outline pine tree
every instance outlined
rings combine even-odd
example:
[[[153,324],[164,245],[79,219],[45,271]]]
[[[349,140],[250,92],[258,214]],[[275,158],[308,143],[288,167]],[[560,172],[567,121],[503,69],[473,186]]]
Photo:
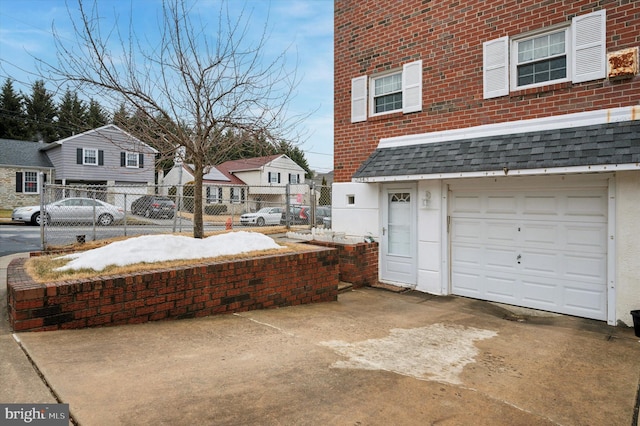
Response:
[[[128,128],[131,118],[128,112],[125,107],[125,103],[121,103],[118,110],[114,111],[113,116],[112,123],[124,130]]]
[[[57,140],[58,138],[55,120],[57,112],[53,99],[53,95],[46,90],[43,80],[38,80],[33,84],[31,96],[25,98],[28,134],[30,140],[42,140],[46,142],[51,142]]]
[[[22,96],[14,91],[12,79],[7,78],[0,94],[0,138],[22,140],[27,139],[27,134],[25,122],[24,103]]]
[[[98,102],[93,99],[91,99],[89,103],[86,122],[87,130],[101,127],[107,124],[108,120],[107,115],[102,107]]]
[[[82,132],[87,129],[87,108],[81,100],[79,100],[77,93],[67,89],[58,108],[58,118],[57,125],[58,137],[62,139]]]

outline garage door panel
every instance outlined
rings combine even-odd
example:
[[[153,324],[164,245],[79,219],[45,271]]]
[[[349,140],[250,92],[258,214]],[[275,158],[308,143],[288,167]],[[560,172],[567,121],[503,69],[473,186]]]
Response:
[[[486,228],[486,240],[493,244],[501,244],[506,243],[510,245],[513,245],[517,239],[517,224],[493,221],[487,221],[485,225],[479,224],[478,228],[482,229]]]
[[[501,196],[488,196],[486,199],[486,214],[494,214],[517,215],[517,201],[515,196],[509,195],[505,195]]]
[[[607,261],[605,256],[590,256],[566,254],[564,257],[565,273],[566,278],[591,282],[601,283],[606,281],[606,271]]]
[[[560,294],[556,284],[552,281],[527,277],[529,278],[522,279],[522,300],[527,303],[527,306],[548,310],[552,310],[557,307],[557,301]]]
[[[557,225],[554,224],[536,223],[524,224],[521,227],[523,246],[542,247],[556,247],[558,243],[558,240],[561,236]]]
[[[452,280],[456,283],[455,290],[456,294],[478,298],[482,296],[478,285],[483,281],[483,277],[478,273],[464,270],[459,270],[452,274]]]
[[[591,225],[593,226],[581,225],[566,225],[566,245],[568,249],[576,251],[595,252],[603,253],[606,242],[607,229],[606,224],[598,225]]]
[[[569,285],[564,287],[564,304],[571,310],[573,314],[577,315],[590,317],[598,319],[606,319],[598,315],[605,308],[606,302],[606,292],[599,286],[594,286],[591,288],[586,288],[582,285],[578,286],[573,286]]]
[[[490,274],[486,276],[486,287],[485,296],[492,297],[493,300],[508,303],[513,303],[516,299],[517,301],[515,292],[517,287],[516,284],[516,277],[510,277],[507,275],[501,275],[499,276]]]
[[[521,271],[528,274],[549,276],[553,277],[559,273],[560,265],[560,256],[555,253],[530,251],[523,251],[521,256],[522,256],[520,261]]]
[[[462,213],[480,213],[481,209],[481,201],[479,196],[475,195],[461,195],[463,196],[455,197],[452,201],[453,207],[457,212]]]
[[[452,253],[452,258],[455,263],[461,267],[479,267],[483,261],[483,250],[478,246],[474,246],[459,244]]]
[[[481,221],[476,220],[458,219],[454,231],[454,237],[457,241],[464,242],[473,242],[480,243],[483,235],[483,225]]]
[[[539,216],[541,215],[554,217],[558,217],[558,205],[559,201],[556,196],[528,195],[523,196],[523,215],[530,215]]]
[[[584,188],[523,189],[517,192],[496,188],[491,191],[475,190],[467,192],[453,191],[451,198],[451,272],[453,293],[471,297],[597,319],[606,320],[607,298],[607,189]]]
[[[497,270],[516,272],[517,260],[516,262],[517,254],[513,249],[492,247],[488,247],[483,251],[484,257],[484,261],[482,266],[486,268],[488,271]]]
[[[566,216],[571,216],[575,220],[579,219],[591,221],[594,218],[599,218],[603,221],[606,221],[607,213],[607,197],[603,194],[595,194],[593,195],[568,195],[566,200],[567,202],[565,213]]]

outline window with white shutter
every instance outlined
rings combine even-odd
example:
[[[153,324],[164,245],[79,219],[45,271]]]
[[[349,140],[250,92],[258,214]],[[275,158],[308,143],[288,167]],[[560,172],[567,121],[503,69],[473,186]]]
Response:
[[[422,110],[422,59],[403,65],[402,69],[395,70],[387,73],[377,75],[370,78],[363,76],[352,79],[351,104],[351,122],[367,121],[367,117],[401,111],[406,114]]]
[[[573,18],[571,25],[557,26],[528,33],[511,38],[503,37],[483,43],[483,95],[485,99],[508,95],[509,90],[520,90],[569,81],[576,83],[606,78],[606,10],[601,10]],[[512,51],[509,57],[509,47]]]

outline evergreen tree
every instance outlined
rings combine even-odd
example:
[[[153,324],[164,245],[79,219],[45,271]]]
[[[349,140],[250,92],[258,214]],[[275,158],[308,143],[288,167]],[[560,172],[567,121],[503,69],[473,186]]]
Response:
[[[81,100],[79,100],[77,93],[67,89],[58,108],[58,137],[62,139],[82,132],[87,129],[87,108]]]
[[[20,140],[27,139],[27,133],[25,125],[25,118],[23,98],[20,94],[16,93],[13,87],[13,83],[11,79],[7,78],[0,94],[0,138],[13,139]]]
[[[41,140],[48,142],[56,141],[58,138],[55,120],[57,113],[52,94],[47,91],[42,80],[38,80],[33,84],[31,96],[25,98],[28,134],[29,138],[34,141]]]
[[[99,103],[93,99],[90,99],[89,105],[87,113],[86,124],[87,130],[101,127],[107,124],[108,120],[107,114]]]
[[[129,123],[131,118],[128,112],[125,107],[125,103],[121,103],[118,110],[114,111],[113,116],[112,123],[124,130],[129,128]]]

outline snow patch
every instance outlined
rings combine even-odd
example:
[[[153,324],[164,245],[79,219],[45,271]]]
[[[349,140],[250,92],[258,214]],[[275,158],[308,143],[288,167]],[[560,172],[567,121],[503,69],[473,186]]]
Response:
[[[101,271],[109,265],[124,266],[137,263],[145,262],[149,263],[176,260],[202,259],[226,255],[233,255],[247,252],[282,248],[272,238],[260,233],[241,231],[211,236],[204,239],[173,235],[151,235],[137,237],[115,242],[105,246],[83,252],[75,253],[59,257],[65,259],[72,259],[70,262],[56,270],[60,271],[69,270],[90,269]]]

